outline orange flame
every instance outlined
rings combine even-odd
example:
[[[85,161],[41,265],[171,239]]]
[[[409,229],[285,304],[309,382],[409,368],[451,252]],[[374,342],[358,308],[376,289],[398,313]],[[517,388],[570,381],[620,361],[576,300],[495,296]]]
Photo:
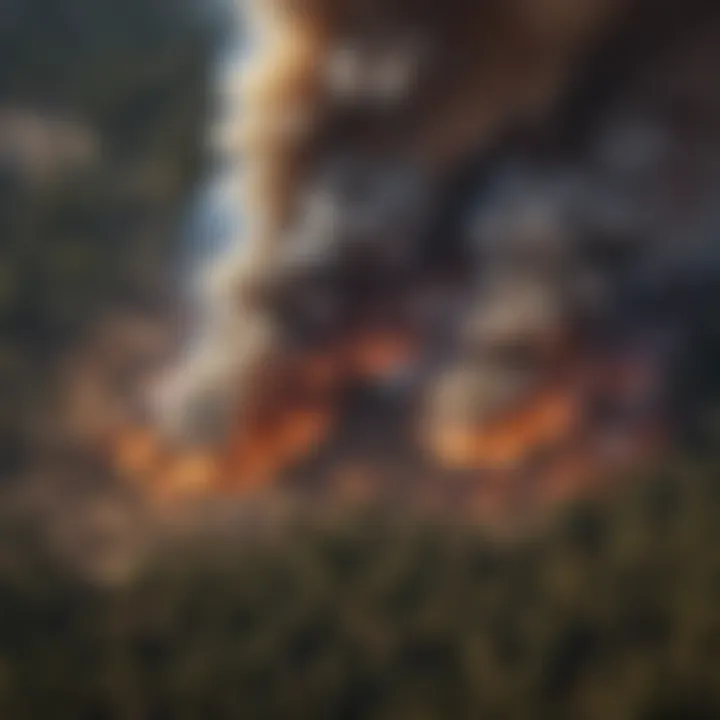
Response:
[[[499,468],[513,467],[523,461],[530,454],[559,442],[572,434],[579,419],[578,399],[571,394],[558,389],[550,389],[540,393],[526,405],[506,414],[494,421],[479,427],[459,427],[447,426],[439,428],[430,439],[430,447],[445,466],[452,469]]]
[[[271,484],[281,471],[297,463],[325,441],[334,425],[334,408],[343,388],[352,378],[375,377],[387,373],[405,361],[411,353],[411,344],[405,337],[383,333],[366,333],[333,349],[299,358],[289,359],[267,384],[270,397],[259,403],[253,416],[234,429],[225,445],[208,451],[193,451],[175,448],[162,440],[158,433],[146,428],[122,429],[111,441],[111,453],[121,474],[147,486],[149,494],[163,499],[195,497],[216,490],[247,492]]]
[[[441,477],[443,471],[484,471],[473,484],[471,505],[483,522],[501,522],[527,505],[543,512],[596,491],[600,474],[641,462],[656,453],[660,436],[658,418],[645,418],[605,434],[592,427],[586,412],[593,392],[619,397],[626,401],[652,391],[657,378],[636,359],[616,360],[598,361],[554,381],[521,404],[479,427],[448,426],[437,428],[426,438],[428,447],[442,466],[432,477]],[[274,484],[283,471],[297,464],[327,442],[337,422],[343,391],[355,378],[376,378],[407,364],[418,348],[409,337],[378,332],[359,334],[334,348],[292,359],[272,381],[264,405],[260,401],[252,416],[238,421],[227,442],[218,448],[193,450],[174,447],[149,428],[125,428],[111,440],[111,454],[120,473],[141,487],[144,493],[162,503],[199,498],[218,493],[250,494]],[[342,457],[329,475],[338,479],[337,490],[356,498],[373,496],[386,472],[371,457],[363,458],[363,470],[344,476],[340,470],[353,460]],[[627,449],[612,447],[613,438],[622,440]]]

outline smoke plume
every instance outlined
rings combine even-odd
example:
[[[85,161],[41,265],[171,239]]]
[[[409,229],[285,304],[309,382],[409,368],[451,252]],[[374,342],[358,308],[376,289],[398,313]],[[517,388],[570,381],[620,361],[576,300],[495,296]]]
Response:
[[[244,209],[243,233],[208,275],[194,348],[158,393],[166,440],[194,459],[162,480],[165,488],[248,488],[285,475],[314,483],[363,485],[370,476],[375,487],[460,488],[482,506],[505,502],[508,495],[541,498],[570,495],[601,469],[625,467],[658,450],[674,424],[672,386],[703,302],[696,297],[716,270],[718,214],[712,201],[720,187],[720,15],[711,2],[684,4],[613,0],[256,0],[245,13],[251,53],[233,92],[238,105],[222,135],[226,156],[237,169],[237,202]],[[141,468],[158,467],[161,443],[146,439]]]

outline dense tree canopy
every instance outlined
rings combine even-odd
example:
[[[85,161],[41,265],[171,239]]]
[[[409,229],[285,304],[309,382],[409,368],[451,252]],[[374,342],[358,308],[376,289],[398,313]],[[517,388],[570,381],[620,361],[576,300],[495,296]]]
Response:
[[[717,603],[720,589],[717,463],[682,464],[604,504],[579,507],[559,518],[538,537],[495,542],[478,530],[368,516],[328,525],[297,527],[278,538],[227,547],[185,547],[154,559],[125,586],[98,591],[48,565],[41,552],[4,570],[0,582],[0,710],[11,718],[480,718],[711,718],[720,713]]]

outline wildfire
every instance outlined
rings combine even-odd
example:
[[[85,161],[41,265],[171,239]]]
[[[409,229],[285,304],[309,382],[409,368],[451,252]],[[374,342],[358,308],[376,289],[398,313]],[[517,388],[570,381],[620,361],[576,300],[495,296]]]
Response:
[[[470,504],[485,522],[500,522],[526,505],[542,510],[568,503],[581,495],[593,492],[601,475],[642,462],[657,452],[661,425],[656,415],[636,412],[647,398],[656,394],[658,379],[652,364],[633,358],[600,362],[555,381],[483,423],[475,425],[437,424],[420,441],[436,460],[436,470],[429,473],[432,487],[418,488],[418,498],[428,491],[441,493],[447,473],[472,473],[476,476]],[[124,429],[113,438],[110,449],[117,469],[157,502],[170,503],[226,493],[240,495],[254,493],[274,485],[287,469],[292,468],[332,441],[333,430],[342,422],[344,390],[358,379],[375,379],[406,365],[414,356],[418,348],[408,336],[367,332],[323,352],[294,357],[270,382],[265,401],[239,419],[225,442],[210,449],[180,448],[163,439],[159,433],[146,427]],[[377,484],[387,482],[389,469],[369,452],[356,457],[339,457],[329,472],[330,479],[344,477],[341,469],[361,463],[364,471],[349,473],[350,496],[376,497]],[[592,412],[595,393],[607,401],[613,397],[621,418],[606,426],[594,423]],[[420,456],[422,446],[413,451]]]

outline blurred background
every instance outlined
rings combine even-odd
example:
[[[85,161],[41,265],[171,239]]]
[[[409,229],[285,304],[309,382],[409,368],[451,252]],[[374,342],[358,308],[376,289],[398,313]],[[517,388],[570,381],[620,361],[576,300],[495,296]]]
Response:
[[[199,272],[242,232],[243,203],[227,189],[228,158],[211,143],[227,109],[222,87],[246,53],[244,8],[190,0],[0,0],[0,718],[169,718],[720,718],[720,490],[718,479],[720,321],[717,316],[720,234],[720,15],[714,2],[628,3],[581,55],[568,54],[550,74],[572,78],[521,119],[498,112],[497,128],[463,144],[452,174],[432,168],[437,217],[426,219],[410,195],[425,232],[409,262],[368,288],[363,276],[396,262],[381,252],[352,253],[324,266],[339,289],[333,301],[365,306],[376,291],[405,323],[407,299],[415,309],[430,291],[450,298],[426,324],[429,361],[403,375],[353,388],[341,405],[348,418],[327,445],[275,483],[208,483],[187,502],[156,501],[143,438],[118,436],[157,370],[173,363],[186,345]],[[531,300],[530,343],[547,347],[548,287],[562,288],[562,327],[572,317],[572,352],[541,354],[554,402],[555,381],[594,403],[577,427],[531,405],[516,424],[482,427],[469,443],[440,440],[441,470],[428,463],[408,437],[407,419],[418,414],[404,388],[439,375],[439,429],[468,416],[462,398],[478,413],[525,388],[528,362],[507,354],[504,337],[520,331],[501,311]],[[519,1],[520,12],[493,26],[497,46],[509,48],[511,63],[489,55],[491,106],[539,85],[528,38],[514,36],[514,25],[546,26]],[[434,128],[418,134],[422,152],[451,157],[457,136]],[[514,458],[549,434],[557,448],[519,470]],[[302,313],[306,276],[291,275],[288,305]],[[333,234],[345,232],[345,197],[331,196]],[[463,102],[453,111],[476,127],[471,88],[460,86]],[[355,123],[332,128],[333,146],[356,143]],[[459,318],[470,340],[457,348],[442,333]],[[451,345],[462,366],[445,379],[443,354]],[[512,467],[479,471],[474,465],[511,457]],[[431,105],[449,107],[429,76]],[[321,236],[324,228],[309,221],[297,235]],[[478,297],[475,266],[491,277]],[[483,2],[467,11],[483,25]],[[409,114],[428,112],[425,103],[411,101]],[[445,9],[416,3],[441,18]],[[345,176],[329,174],[331,192]],[[351,69],[333,80],[352,84]]]

